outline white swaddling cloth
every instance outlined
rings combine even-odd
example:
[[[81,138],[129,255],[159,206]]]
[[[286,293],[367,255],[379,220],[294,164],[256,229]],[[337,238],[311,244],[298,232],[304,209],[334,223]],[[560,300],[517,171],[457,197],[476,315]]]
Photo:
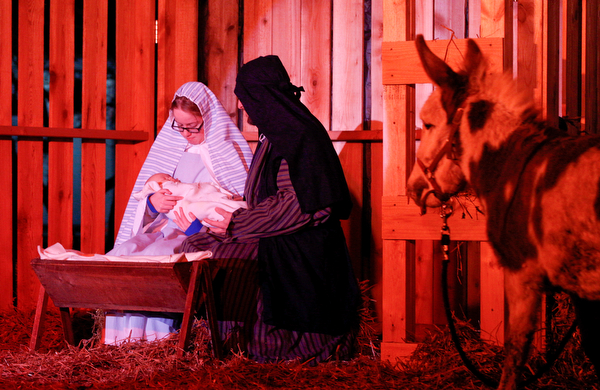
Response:
[[[240,208],[247,208],[246,201],[241,201],[233,200],[231,194],[225,190],[211,183],[184,183],[172,178],[161,183],[154,180],[149,180],[144,186],[142,190],[132,195],[140,202],[140,208],[146,209],[145,199],[150,195],[162,189],[166,189],[170,191],[172,196],[180,196],[184,198],[179,200],[173,209],[166,214],[169,219],[174,220],[175,216],[174,212],[182,208],[185,216],[187,217],[191,211],[200,222],[205,218],[219,221],[223,220],[223,216],[216,211],[217,206],[229,212],[232,212]],[[142,209],[137,212],[141,214]],[[142,218],[139,214],[138,218]]]

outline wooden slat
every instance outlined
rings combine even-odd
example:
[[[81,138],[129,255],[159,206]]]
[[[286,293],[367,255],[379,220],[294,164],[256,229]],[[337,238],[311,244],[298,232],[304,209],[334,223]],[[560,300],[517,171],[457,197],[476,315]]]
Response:
[[[423,70],[415,45],[413,41],[384,41],[382,50],[383,64],[383,81],[384,85],[396,85],[422,83],[430,83],[430,80]],[[466,40],[446,40],[427,41],[427,44],[434,53],[441,58],[445,58],[447,63],[452,67],[456,69],[458,64],[462,64],[464,52],[466,54]],[[501,73],[503,70],[503,38],[482,38],[475,40],[482,51],[487,57],[490,65],[489,69],[490,73]]]
[[[542,5],[540,0],[524,0],[519,2],[518,7],[517,34],[514,38],[516,42],[517,62],[517,81],[525,88],[534,91],[534,97],[538,106],[542,108],[542,101],[541,80],[543,79],[541,71],[542,65],[542,34],[536,34],[537,26],[542,26],[542,13],[540,12]]]
[[[49,67],[51,76],[49,90],[49,127],[73,127],[74,64],[75,58],[74,50],[75,40],[74,34],[75,26],[75,0],[66,0],[59,5],[55,2],[50,4],[50,40]],[[73,144],[72,140],[60,141],[51,140],[49,144],[48,163],[48,242],[51,245],[59,241],[65,248],[73,248]]]
[[[327,130],[331,130],[331,62],[323,59],[331,59],[331,25],[332,9],[331,2],[318,0],[302,0],[302,28],[301,32],[302,48],[302,59],[300,84],[304,87],[306,92],[302,94],[301,100],[307,107],[321,122]],[[319,42],[318,46],[315,42]]]
[[[17,298],[18,308],[29,309],[34,307],[37,301],[39,284],[30,266],[31,259],[37,256],[37,245],[43,245],[43,141],[28,141],[20,141],[18,146],[17,211]],[[19,2],[18,55],[18,124],[25,126],[43,126],[43,100],[44,32],[44,0],[26,0]]]
[[[106,128],[106,70],[108,22],[108,4],[103,2],[88,2],[84,3],[82,94],[82,128]],[[82,142],[81,205],[81,250],[90,253],[104,253],[105,247],[105,213],[106,145],[85,140]]]
[[[405,196],[384,196],[383,201],[383,214],[385,218],[383,222],[383,239],[393,239],[416,240],[420,239],[431,240],[439,240],[441,236],[441,222],[439,209],[428,209],[426,214],[420,216],[420,208],[411,200]],[[451,237],[453,241],[487,241],[486,222],[483,216],[473,215],[473,219],[463,219],[456,213],[449,218],[448,222],[451,232]]]
[[[273,16],[273,0],[244,0],[243,53],[242,64],[260,56],[272,54],[272,42],[273,38],[272,34]],[[247,113],[243,112],[242,128],[240,130],[252,132],[256,132],[257,128],[247,122]]]
[[[480,35],[471,35],[472,38],[477,38],[479,37],[484,38],[499,37],[501,38],[505,36],[505,0],[487,0],[480,3]]]
[[[578,135],[580,130],[582,89],[581,91],[582,79],[582,20],[582,5],[580,0],[566,0],[567,4],[565,14],[566,23],[564,23],[566,31],[566,47],[563,56],[565,63],[565,81],[564,88],[566,108],[565,112],[567,119],[571,120],[567,122],[569,135]]]
[[[52,140],[65,140],[79,138],[86,140],[94,140],[98,141],[113,140],[136,143],[149,140],[149,132],[117,130],[82,129],[51,127],[17,126],[4,126],[0,125],[0,137],[4,136],[9,137],[16,136],[30,138],[48,138]]]
[[[362,130],[364,117],[363,112],[364,95],[363,90],[364,59],[362,50],[364,37],[364,12],[362,0],[349,0],[333,3],[333,29],[332,82],[331,103],[332,107],[331,122],[331,129],[351,129]],[[362,257],[362,248],[361,235],[363,200],[363,146],[359,144],[335,144],[343,166],[354,205],[350,219],[342,222],[345,234],[355,271],[359,270]]]
[[[207,85],[222,103],[225,109],[237,124],[237,98],[233,92],[237,73],[239,22],[239,0],[208,0],[208,7],[207,36],[206,53]]]
[[[116,49],[116,114],[116,128],[120,129],[147,132],[149,139],[153,141],[154,111],[154,55],[155,29],[154,2],[150,0],[124,0],[117,2]],[[115,232],[117,232],[137,176],[150,148],[151,141],[132,145],[127,145],[120,143],[116,145],[115,202]],[[130,17],[135,14],[135,18]]]
[[[488,242],[481,242],[481,285],[487,288],[481,288],[480,318],[481,338],[501,344],[504,342],[505,327],[506,323],[505,319],[504,282],[504,276],[503,271],[498,264],[491,246]]]
[[[545,10],[545,26],[547,26],[542,33],[545,35],[545,42],[544,70],[545,78],[542,82],[543,87],[544,103],[545,115],[548,125],[555,127],[559,127],[559,100],[560,94],[559,85],[561,80],[559,65],[561,60],[559,47],[560,45],[560,30],[558,27],[560,24],[560,5],[559,0],[548,1]]]
[[[13,190],[12,185],[13,181],[12,146],[12,141],[0,139],[0,165],[4,168],[0,170],[0,182],[5,183],[11,183],[11,185],[5,185],[0,188],[0,196],[3,200],[0,204],[0,213],[3,217],[3,222],[0,226],[0,251],[3,255],[0,258],[0,309],[5,309],[13,305]],[[0,107],[0,125],[11,125],[12,119],[12,74],[12,1],[2,1],[0,5],[0,45],[0,101],[4,102]]]
[[[370,144],[370,199],[371,233],[372,239],[370,257],[368,278],[372,283],[371,294],[375,304],[377,318],[382,318],[382,289],[381,280],[383,261],[382,256],[383,250],[381,233],[382,225],[381,202],[383,186],[383,144]],[[383,0],[371,0],[371,66],[370,70],[371,80],[371,121],[369,125],[370,132],[378,132],[383,130],[383,95],[381,49],[383,38]]]
[[[598,22],[600,17],[600,6],[597,1],[586,0],[586,50],[585,65],[586,74],[585,81],[585,131],[589,134],[596,134],[600,133],[598,126],[600,122],[600,78],[598,71],[600,64],[600,45],[597,40],[600,35],[600,23]]]
[[[272,28],[272,53],[279,56],[287,71],[293,84],[297,85],[301,85],[301,54],[302,42],[301,38],[302,30],[313,26],[301,24],[302,10],[302,0],[288,0],[286,1],[273,1],[273,8],[272,13],[273,17]]]
[[[244,0],[244,29],[243,34],[244,38],[243,59],[244,63],[261,56],[272,54],[272,46],[273,34],[272,30],[273,20],[273,0]]]
[[[157,107],[156,118],[157,132],[159,132],[169,114],[169,108],[175,92],[183,83],[198,80],[198,22],[198,0],[159,0],[158,38],[157,91]],[[142,12],[148,19],[140,23],[136,29],[144,29],[143,34],[149,39],[147,28],[155,29],[149,25],[154,23],[153,3],[145,1],[145,5],[152,8]],[[146,57],[149,53],[143,53],[142,56]],[[152,46],[148,46],[149,50],[154,50]],[[145,65],[149,70],[150,64]],[[143,45],[150,45],[150,41]],[[139,75],[145,77],[150,75]],[[151,39],[154,41],[154,34]]]
[[[434,29],[434,39],[451,39],[452,37],[460,39],[465,38],[465,0],[435,0]],[[469,14],[473,11],[469,8]]]
[[[414,243],[409,241],[388,240],[383,237],[382,304],[382,327],[383,337],[381,347],[381,357],[393,362],[404,350],[398,345],[405,343],[409,335],[414,333],[414,289],[412,276],[414,272]],[[386,85],[384,76],[384,104],[385,108],[383,126],[384,133],[383,154],[384,158],[383,175],[383,196],[393,196],[405,193],[407,175],[414,160],[414,89],[409,86],[393,85]],[[391,41],[401,41],[413,39],[414,29],[414,2],[405,1],[383,0],[383,45]],[[383,224],[387,217],[383,211]],[[384,75],[386,63],[382,63]]]

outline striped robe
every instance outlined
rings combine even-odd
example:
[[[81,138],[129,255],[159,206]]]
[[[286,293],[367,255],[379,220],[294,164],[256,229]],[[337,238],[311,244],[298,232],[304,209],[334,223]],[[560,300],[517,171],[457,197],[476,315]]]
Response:
[[[313,214],[303,214],[291,181],[287,163],[283,159],[277,175],[277,186],[279,190],[276,195],[268,198],[264,202],[257,203],[260,176],[271,146],[266,138],[261,137],[261,144],[256,151],[246,184],[245,193],[249,209],[234,211],[228,234],[224,236],[202,232],[188,237],[182,244],[182,252],[193,252],[203,250],[213,251],[213,258],[218,259],[221,270],[215,282],[216,295],[221,336],[225,342],[225,350],[247,353],[248,357],[259,362],[269,362],[299,359],[303,361],[309,360],[313,364],[331,358],[348,358],[351,354],[354,338],[352,332],[337,335],[292,331],[266,324],[262,318],[263,300],[259,290],[258,254],[259,246],[259,239],[289,234],[327,222],[330,217],[330,210],[326,209]]]

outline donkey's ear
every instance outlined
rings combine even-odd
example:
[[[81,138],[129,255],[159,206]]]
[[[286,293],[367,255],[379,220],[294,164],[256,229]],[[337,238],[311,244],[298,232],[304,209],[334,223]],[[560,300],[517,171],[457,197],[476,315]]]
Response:
[[[416,45],[418,53],[426,73],[430,77],[434,83],[440,87],[442,96],[442,105],[447,115],[447,122],[451,123],[458,108],[463,102],[466,97],[466,88],[467,80],[466,75],[456,73],[441,59],[432,52],[426,44],[422,35],[418,35],[416,39]]]
[[[415,41],[417,50],[424,69],[426,73],[435,84],[441,87],[452,87],[457,76],[457,74],[441,59],[434,54],[429,48],[425,42],[423,35],[418,34]]]
[[[480,49],[475,41],[471,39],[468,39],[467,44],[467,52],[465,57],[464,66],[469,78],[469,83],[471,88],[475,87],[476,88],[480,85],[485,75],[487,65],[483,55]]]

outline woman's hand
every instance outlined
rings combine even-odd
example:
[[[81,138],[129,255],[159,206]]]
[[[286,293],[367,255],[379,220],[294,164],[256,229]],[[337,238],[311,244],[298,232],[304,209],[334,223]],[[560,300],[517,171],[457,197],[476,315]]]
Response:
[[[218,221],[206,218],[201,221],[210,225],[210,231],[214,233],[221,234],[225,234],[230,223],[232,215],[232,212],[229,212],[219,207],[215,207],[215,211],[223,216],[224,219],[222,221]]]
[[[168,189],[162,189],[150,196],[150,201],[155,209],[160,213],[166,213],[170,211],[174,208],[178,200],[184,199],[180,196],[173,196]]]
[[[182,207],[178,207],[180,208],[178,210],[174,210],[174,214],[175,216],[174,221],[183,232],[186,232],[188,228],[189,228],[193,221],[197,219],[195,215],[193,213],[189,212],[187,217],[186,217]]]

